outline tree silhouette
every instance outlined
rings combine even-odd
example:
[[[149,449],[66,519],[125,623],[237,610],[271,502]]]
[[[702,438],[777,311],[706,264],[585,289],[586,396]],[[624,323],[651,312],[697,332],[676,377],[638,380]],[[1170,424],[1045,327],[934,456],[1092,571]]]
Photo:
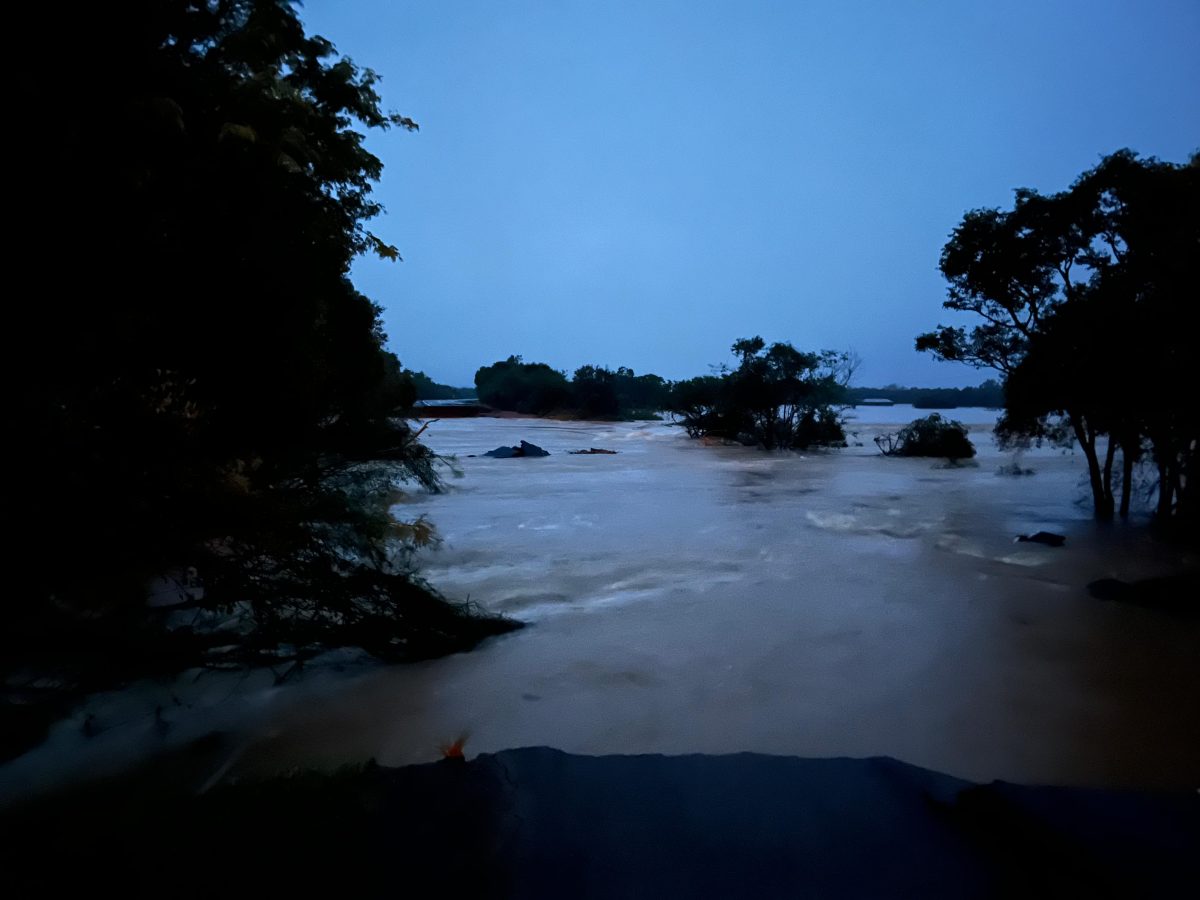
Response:
[[[1094,511],[1099,519],[1114,515],[1113,470],[1116,449],[1122,450],[1122,515],[1128,514],[1133,467],[1148,442],[1159,471],[1158,520],[1194,518],[1188,474],[1193,468],[1198,427],[1195,409],[1196,371],[1187,361],[1193,339],[1189,306],[1196,293],[1194,262],[1200,246],[1200,199],[1196,156],[1186,166],[1166,163],[1123,150],[1104,158],[1098,166],[1082,174],[1068,190],[1049,196],[1018,189],[1013,209],[968,211],[943,250],[940,266],[949,283],[947,309],[974,313],[984,321],[970,328],[942,326],[917,338],[917,348],[942,358],[993,368],[1005,374],[1006,416],[1000,432],[1012,436],[1046,434],[1048,416],[1062,415],[1087,459]],[[1098,438],[1108,436],[1102,460]]]
[[[306,35],[292,4],[278,0],[137,0],[122,4],[24,5],[14,15],[21,46],[12,99],[25,136],[14,149],[22,177],[14,179],[15,255],[30,277],[10,320],[10,333],[23,349],[17,402],[19,478],[8,507],[29,585],[14,604],[24,626],[7,630],[12,649],[32,652],[67,622],[86,620],[97,635],[106,621],[124,634],[143,617],[146,579],[190,564],[205,581],[204,606],[250,605],[255,629],[238,644],[245,652],[355,642],[396,657],[440,652],[487,633],[440,600],[411,570],[410,550],[421,530],[398,526],[387,516],[388,497],[401,479],[437,489],[436,459],[394,411],[411,403],[413,390],[384,344],[378,309],[348,279],[351,260],[369,251],[394,260],[398,252],[366,227],[380,209],[370,193],[382,165],[364,146],[364,129],[418,128],[411,119],[381,110],[376,75],[337,55],[328,40]]]
[[[843,400],[852,365],[851,355],[825,351],[818,353],[797,351],[790,343],[778,342],[768,346],[760,336],[735,341],[730,350],[739,361],[737,367],[714,376],[699,377],[673,385],[669,407],[692,437],[711,435],[757,444],[766,449],[804,449],[814,445],[843,445],[845,438],[835,407]]]

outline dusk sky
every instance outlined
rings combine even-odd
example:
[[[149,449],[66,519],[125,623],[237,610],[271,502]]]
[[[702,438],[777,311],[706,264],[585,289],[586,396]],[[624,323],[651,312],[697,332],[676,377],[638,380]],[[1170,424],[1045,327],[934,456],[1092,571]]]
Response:
[[[1178,163],[1200,148],[1200,2],[654,2],[391,2],[387,0],[308,0],[300,12],[308,28],[381,77],[384,106],[419,121],[421,132],[373,134],[368,145],[386,164],[377,196],[388,209],[372,229],[400,249],[404,263],[361,260],[354,269],[355,284],[383,307],[391,347],[407,366],[454,385],[471,385],[476,368],[515,353],[569,371],[587,362],[677,378],[708,373],[708,364],[728,361],[732,340],[757,334],[805,349],[854,349],[863,359],[856,384],[975,385],[991,374],[914,353],[913,336],[940,322],[970,324],[941,310],[946,286],[936,268],[941,247],[967,208],[1010,205],[1015,186],[1058,191],[1107,153],[1123,147]]]

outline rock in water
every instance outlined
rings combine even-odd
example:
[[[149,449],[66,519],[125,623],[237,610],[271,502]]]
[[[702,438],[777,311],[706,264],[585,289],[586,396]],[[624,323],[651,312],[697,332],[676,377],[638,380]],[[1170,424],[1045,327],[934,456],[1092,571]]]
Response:
[[[1054,547],[1061,547],[1065,543],[1066,537],[1062,535],[1044,531],[1040,531],[1032,535],[1019,535],[1017,539],[1020,542],[1031,542],[1043,544]]]
[[[519,447],[501,446],[482,455],[488,457],[502,459],[522,457],[542,457],[550,455],[549,452],[538,446],[522,440]]]

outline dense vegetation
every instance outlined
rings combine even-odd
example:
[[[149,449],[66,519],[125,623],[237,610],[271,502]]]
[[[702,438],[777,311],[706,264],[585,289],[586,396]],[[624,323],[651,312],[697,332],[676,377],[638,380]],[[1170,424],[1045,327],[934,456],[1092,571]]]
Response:
[[[370,191],[382,168],[355,128],[416,130],[414,121],[381,110],[374,74],[336,56],[327,40],[306,35],[291,5],[273,0],[143,1],[75,6],[67,16],[46,5],[20,8],[22,34],[54,35],[53,62],[19,65],[10,100],[25,137],[15,144],[9,208],[21,225],[11,236],[11,252],[38,278],[39,290],[10,309],[9,333],[25,349],[21,390],[14,399],[19,474],[9,493],[10,549],[22,565],[21,589],[13,589],[0,648],[9,678],[5,712],[34,697],[38,667],[57,666],[58,688],[153,666],[191,664],[218,642],[239,659],[302,657],[313,647],[353,643],[390,657],[424,656],[466,646],[507,623],[473,618],[439,598],[411,569],[410,550],[432,536],[424,523],[395,523],[388,516],[389,496],[401,480],[437,490],[436,459],[394,411],[412,403],[412,388],[384,344],[377,308],[347,277],[352,259],[365,251],[396,259],[396,251],[364,226],[379,210]],[[242,629],[221,635],[163,634],[146,608],[147,581],[174,572],[190,605],[246,612]]]
[[[845,445],[845,436],[838,413],[852,369],[849,356],[828,351],[816,353],[798,351],[790,343],[774,343],[768,347],[760,336],[736,341],[730,350],[739,361],[735,368],[677,383],[672,387],[668,407],[692,437],[714,436],[773,449],[803,449],[813,446]]]
[[[656,418],[665,406],[669,391],[669,384],[658,375],[648,374],[638,376],[631,368],[619,367],[615,372],[603,366],[587,365],[576,369],[572,381],[575,407],[583,418],[604,418],[639,419]]]
[[[926,388],[904,387],[894,384],[879,388],[865,387],[847,387],[846,402],[855,404],[870,398],[887,399],[895,403],[910,404],[919,409],[948,409],[966,407],[1001,408],[1004,403],[1003,386],[994,379],[988,379],[976,387],[954,388]]]
[[[805,448],[818,445],[844,445],[845,437],[837,411],[845,401],[847,382],[853,368],[850,355],[831,352],[803,353],[785,342],[767,346],[761,337],[735,341],[732,351],[739,361],[735,368],[721,367],[719,373],[671,383],[654,374],[638,375],[631,369],[587,365],[576,368],[573,379],[543,363],[527,363],[518,355],[479,369],[475,377],[479,400],[494,408],[532,414],[603,420],[653,418],[665,410],[693,437],[711,436],[774,449]]]
[[[876,436],[875,441],[885,455],[912,457],[941,457],[953,461],[972,458],[977,453],[968,436],[967,428],[958,421],[945,419],[937,412],[926,417],[913,421],[896,433]]]
[[[507,359],[479,369],[474,377],[479,400],[493,408],[537,415],[551,415],[589,419],[622,419],[651,418],[664,408],[668,391],[667,383],[656,374],[637,376],[630,368],[621,367],[614,371],[602,366],[588,365],[579,367],[569,382],[565,374],[543,363],[527,363],[519,356],[511,356]]]
[[[917,348],[943,358],[996,369],[1004,375],[1006,417],[1000,431],[1011,441],[1044,440],[1070,434],[1086,456],[1095,515],[1103,520],[1114,516],[1115,451],[1122,451],[1120,515],[1129,514],[1135,464],[1146,457],[1156,473],[1157,524],[1194,533],[1199,519],[1194,472],[1200,429],[1197,368],[1193,353],[1197,255],[1200,250],[1200,154],[1182,165],[1141,158],[1125,149],[1106,157],[1065,191],[1051,195],[1020,188],[1012,210],[987,209],[968,211],[943,250],[940,267],[950,284],[946,309],[973,313],[984,320],[972,328],[942,326],[917,338]]]
[[[479,369],[474,378],[479,401],[496,409],[540,415],[566,411],[572,403],[572,391],[565,375],[543,363],[525,363],[521,356],[511,356],[507,359]]]

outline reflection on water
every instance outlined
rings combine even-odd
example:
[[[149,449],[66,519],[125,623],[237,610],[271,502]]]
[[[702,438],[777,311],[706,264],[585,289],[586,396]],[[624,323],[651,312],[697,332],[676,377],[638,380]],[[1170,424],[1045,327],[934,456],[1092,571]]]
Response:
[[[594,424],[494,419],[442,420],[425,433],[435,450],[456,455],[463,475],[447,494],[409,496],[403,515],[428,514],[445,540],[422,560],[426,576],[454,599],[468,599],[533,623],[468,654],[411,666],[312,676],[296,688],[255,694],[254,711],[220,726],[247,731],[234,772],[267,771],[298,763],[336,763],[374,757],[386,765],[433,760],[439,744],[467,731],[469,753],[542,743],[577,753],[760,752],[809,756],[888,755],[971,779],[1144,786],[1200,784],[1197,622],[1094,600],[1082,588],[1097,577],[1135,579],[1176,570],[1188,561],[1134,529],[1097,527],[1078,503],[1082,460],[1053,449],[1025,455],[1034,477],[1001,477],[995,470],[1009,458],[992,447],[987,432],[994,412],[957,410],[948,414],[969,422],[980,453],[975,467],[934,468],[934,461],[882,458],[870,438],[914,416],[894,408],[857,410],[858,448],[773,456],[739,447],[709,447],[659,423]],[[548,458],[500,460],[467,456],[524,438],[552,451]],[[1016,534],[1046,529],[1069,536],[1063,549],[1012,543]],[[585,446],[616,449],[617,455],[567,455]]]

